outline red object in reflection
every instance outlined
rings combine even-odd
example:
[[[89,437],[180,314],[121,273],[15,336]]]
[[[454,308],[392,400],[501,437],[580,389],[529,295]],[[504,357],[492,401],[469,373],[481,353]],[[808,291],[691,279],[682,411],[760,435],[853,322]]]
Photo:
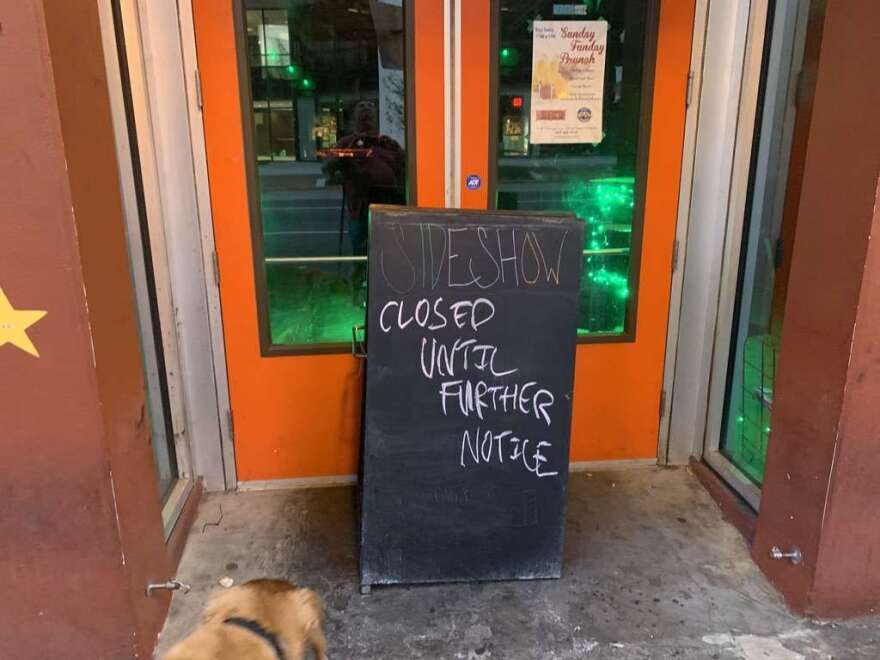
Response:
[[[514,96],[512,99],[511,103],[513,108],[521,108],[523,105],[523,97],[519,96]]]
[[[319,159],[332,157],[341,158],[354,158],[358,159],[369,158],[373,156],[373,148],[328,148],[326,149],[318,149],[316,153]]]

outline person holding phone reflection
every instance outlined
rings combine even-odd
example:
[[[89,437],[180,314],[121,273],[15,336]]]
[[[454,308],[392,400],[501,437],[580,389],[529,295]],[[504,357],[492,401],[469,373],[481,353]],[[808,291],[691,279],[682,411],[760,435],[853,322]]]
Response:
[[[339,140],[335,148],[327,151],[328,155],[322,167],[324,174],[332,179],[342,177],[344,211],[347,215],[349,236],[353,255],[367,255],[369,207],[373,203],[390,204],[405,204],[405,151],[392,137],[380,134],[377,109],[374,101],[362,100],[355,105],[353,116],[353,132]],[[366,265],[359,262],[352,272],[352,283],[361,304],[366,285]]]

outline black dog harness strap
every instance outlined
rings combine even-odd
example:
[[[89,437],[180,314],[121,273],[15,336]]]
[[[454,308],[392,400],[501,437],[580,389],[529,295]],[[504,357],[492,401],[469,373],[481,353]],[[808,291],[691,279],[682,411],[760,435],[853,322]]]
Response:
[[[265,641],[272,646],[278,660],[287,660],[277,635],[268,631],[255,621],[238,617],[231,617],[224,620],[223,623],[233,625],[249,631],[260,637]]]

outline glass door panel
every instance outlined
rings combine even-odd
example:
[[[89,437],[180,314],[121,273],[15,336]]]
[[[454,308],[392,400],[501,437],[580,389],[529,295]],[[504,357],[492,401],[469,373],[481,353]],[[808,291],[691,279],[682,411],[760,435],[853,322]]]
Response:
[[[586,222],[578,329],[580,339],[632,339],[639,243],[643,220],[644,175],[647,156],[645,126],[651,98],[646,99],[654,56],[649,42],[653,9],[650,0],[609,0],[567,4],[544,0],[501,2],[499,21],[498,86],[496,140],[496,207],[502,209],[570,211]],[[567,98],[571,72],[561,65],[534,54],[535,29],[548,21],[559,21],[571,32],[588,34],[576,48],[591,48],[605,59],[602,101],[593,107],[580,107],[578,121],[596,127],[596,135],[586,140],[577,136],[560,140],[534,136],[533,118],[541,119],[541,113],[566,111],[533,109],[533,99],[556,99],[561,108]]]
[[[783,248],[783,235],[793,234],[796,209],[787,209],[784,205],[795,115],[795,82],[802,63],[806,3],[770,2],[768,8],[746,201],[740,241],[738,271],[718,449],[721,457],[730,463],[736,473],[758,487],[762,484],[768,443],[771,436],[774,387],[785,300],[785,287],[791,257]]]
[[[247,67],[252,116],[252,139],[248,149],[256,163],[260,215],[254,218],[254,247],[263,260],[256,265],[262,323],[268,324],[266,351],[274,354],[315,349],[347,351],[353,327],[365,323],[368,206],[372,203],[401,204],[406,203],[406,134],[404,6],[396,0],[289,0],[282,9],[266,9],[265,1],[245,0]]]
[[[177,459],[168,405],[167,386],[159,369],[154,367],[144,354],[144,362],[146,374],[146,393],[147,405],[150,423],[152,448],[157,472],[160,501],[164,504],[179,475]]]

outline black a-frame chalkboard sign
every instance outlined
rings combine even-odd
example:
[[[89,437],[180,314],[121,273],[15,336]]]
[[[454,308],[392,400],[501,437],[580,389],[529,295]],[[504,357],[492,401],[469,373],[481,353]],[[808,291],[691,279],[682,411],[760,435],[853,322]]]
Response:
[[[575,355],[577,301],[582,260],[583,224],[572,216],[560,215],[432,210],[379,206],[371,210],[366,390],[361,475],[361,583],[363,589],[380,584],[560,577]]]

